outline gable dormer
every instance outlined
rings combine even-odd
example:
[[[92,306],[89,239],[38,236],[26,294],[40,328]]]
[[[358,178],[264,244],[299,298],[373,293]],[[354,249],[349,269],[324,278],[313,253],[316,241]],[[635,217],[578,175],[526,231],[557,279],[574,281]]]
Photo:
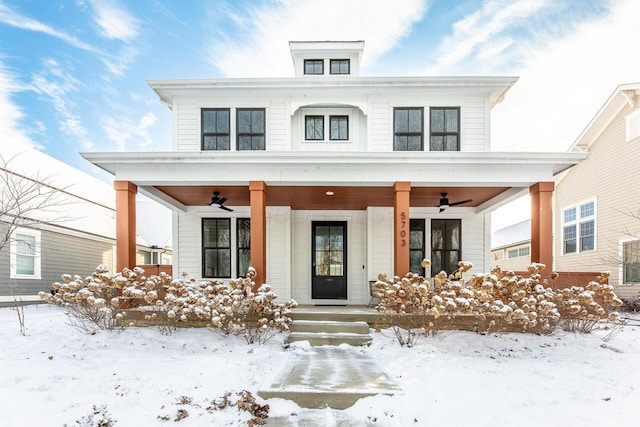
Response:
[[[359,76],[359,71],[362,53],[364,46],[364,41],[290,41],[289,43],[295,71],[295,76],[312,78],[322,76],[334,76],[338,77],[355,76]]]

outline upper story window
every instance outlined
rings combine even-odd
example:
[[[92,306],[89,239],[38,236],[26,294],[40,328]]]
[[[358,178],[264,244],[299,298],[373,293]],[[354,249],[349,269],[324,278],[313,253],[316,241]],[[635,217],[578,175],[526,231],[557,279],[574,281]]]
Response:
[[[330,126],[330,140],[349,140],[348,123],[348,116],[330,116],[329,120]]]
[[[419,107],[399,107],[394,109],[394,151],[423,151],[423,108]]]
[[[633,241],[623,243],[623,283],[640,283],[640,240]]]
[[[314,115],[312,116],[305,116],[305,140],[321,141],[324,140],[324,116],[318,116]]]
[[[304,59],[304,75],[324,75],[324,59]]]
[[[350,74],[350,59],[330,59],[330,74]]]
[[[242,109],[237,109],[237,124],[236,128],[237,136],[237,150],[265,150],[265,108],[253,109]]]
[[[430,109],[430,151],[460,151],[460,107],[434,107]]]
[[[37,230],[17,228],[13,233],[10,244],[10,278],[23,279],[41,279],[41,233]]]
[[[230,150],[230,109],[205,108],[201,110],[202,136],[202,150]]]
[[[562,211],[563,235],[562,233],[563,245],[563,253],[566,254],[587,251],[595,249],[595,202],[594,200],[564,209]]]

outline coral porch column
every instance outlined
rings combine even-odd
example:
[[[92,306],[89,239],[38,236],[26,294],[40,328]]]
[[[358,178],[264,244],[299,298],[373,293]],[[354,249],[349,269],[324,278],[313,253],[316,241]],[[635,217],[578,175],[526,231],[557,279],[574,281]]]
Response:
[[[114,181],[114,186],[116,193],[116,268],[118,272],[125,268],[133,268],[136,264],[136,202],[137,186],[128,181]]]
[[[545,263],[546,267],[542,274],[548,277],[553,268],[553,214],[552,201],[554,186],[554,182],[540,182],[530,187],[531,207],[531,262]]]
[[[411,184],[408,182],[396,182],[394,185],[394,275],[403,276],[410,271],[410,251],[409,238],[410,222],[409,217]]]
[[[250,197],[250,219],[251,265],[256,271],[255,284],[254,291],[266,281],[266,184],[262,181],[252,181],[249,183]]]

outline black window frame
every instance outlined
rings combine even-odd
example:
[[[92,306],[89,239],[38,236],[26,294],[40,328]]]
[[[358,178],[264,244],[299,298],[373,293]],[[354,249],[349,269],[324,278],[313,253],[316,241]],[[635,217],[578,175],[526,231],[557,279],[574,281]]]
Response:
[[[433,218],[431,221],[431,264],[431,270],[434,275],[444,270],[449,275],[453,273],[458,269],[457,264],[462,258],[462,219],[440,219]],[[448,247],[450,243],[447,238],[447,228],[454,225],[458,228],[458,234],[457,249]],[[439,228],[436,224],[444,224],[445,228],[443,241],[445,247],[441,248],[435,248],[434,235],[434,231]],[[447,262],[443,261],[450,258],[443,255],[457,251],[457,261],[448,266],[450,268],[443,268]],[[440,252],[443,256],[439,257],[435,256],[436,252]]]
[[[305,140],[308,141],[324,141],[325,130],[324,127],[324,116],[322,115],[305,115]],[[308,133],[308,121],[311,120],[315,121],[320,120],[321,122],[321,130],[322,128],[321,136],[318,138],[312,138]],[[315,130],[315,125],[314,128]]]
[[[425,268],[421,264],[425,258],[426,244],[426,228],[425,219],[410,219],[410,235],[409,239],[410,263],[410,271],[413,273],[418,274],[424,277],[425,275]],[[419,246],[414,244],[413,233],[421,233],[422,246]]]
[[[236,263],[237,277],[245,277],[248,269],[251,265],[251,238],[250,231],[251,229],[250,218],[236,218]],[[247,223],[247,229],[249,233],[245,245],[245,239],[241,238],[241,232],[245,230],[241,225],[242,221]],[[244,252],[248,253],[248,262],[245,268],[241,265],[241,260],[244,258],[240,255],[244,253]]]
[[[393,114],[393,128],[394,132],[393,147],[394,151],[424,151],[424,107],[394,107]],[[420,148],[415,150],[409,149],[409,143],[407,139],[404,150],[398,147],[398,138],[407,137],[405,138],[420,136]],[[410,132],[410,111],[420,111],[420,132]],[[401,132],[396,128],[397,122],[397,114],[401,111],[407,111],[407,122],[406,124],[407,132]]]
[[[266,108],[236,108],[236,151],[266,151]],[[240,114],[246,112],[262,112],[262,125],[263,131],[261,132],[252,132],[241,132],[239,127]],[[240,141],[242,137],[251,137],[251,148],[241,148]],[[253,138],[260,138],[261,136],[263,146],[260,148],[254,148]],[[250,122],[254,122],[252,118]]]
[[[304,59],[303,64],[303,69],[304,75],[324,75],[324,60],[322,59]],[[307,67],[309,64],[312,68],[312,72],[307,72]],[[319,65],[320,70],[319,71],[321,72],[316,72],[316,67]]]
[[[349,139],[349,116],[347,115],[330,115],[329,118],[329,139],[333,141],[348,141]],[[334,138],[333,135],[333,127],[332,125],[334,120],[344,120],[346,123],[346,136],[343,138],[337,137],[339,138]]]
[[[201,108],[201,151],[230,151],[231,147],[231,135],[230,120],[231,112],[230,108]],[[227,112],[227,132],[205,132],[205,117],[207,112]],[[208,137],[216,137],[216,149],[205,148],[205,139]],[[218,148],[219,145],[218,138],[226,136],[227,140],[226,147],[224,148]]]
[[[461,125],[460,107],[430,107],[429,112],[430,125],[429,132],[429,147],[430,151],[460,151],[461,142],[460,139],[460,123]],[[447,111],[457,111],[457,121],[456,125],[457,129],[455,132],[451,131],[448,131],[446,127],[447,123],[446,117]],[[433,111],[443,111],[443,118],[444,122],[443,125],[444,131],[434,131],[433,126],[434,128]],[[451,136],[456,136],[456,150],[445,150],[445,140]],[[442,137],[442,149],[434,149],[433,137]]]
[[[231,250],[232,242],[231,218],[202,218],[201,229],[202,264],[202,278],[231,278],[232,264],[231,254],[232,254]],[[229,233],[229,241],[227,246],[205,246],[206,239],[205,238],[206,223],[215,221],[216,222],[227,222]],[[212,275],[207,275],[207,250],[222,251],[226,251],[228,254],[229,265],[224,274]],[[217,264],[217,271],[221,272],[219,261]]]
[[[350,59],[343,59],[338,58],[334,59],[330,59],[330,65],[329,69],[331,75],[350,75]],[[346,64],[346,72],[342,69],[342,65]],[[334,72],[334,63],[337,67],[337,72]]]

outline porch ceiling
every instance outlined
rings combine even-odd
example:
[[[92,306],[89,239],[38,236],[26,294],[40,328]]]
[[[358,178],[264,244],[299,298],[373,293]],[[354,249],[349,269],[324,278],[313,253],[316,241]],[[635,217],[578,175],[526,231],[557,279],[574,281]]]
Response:
[[[385,186],[267,186],[267,206],[290,206],[294,209],[301,210],[365,210],[368,206],[385,207],[393,207],[393,187]],[[448,193],[448,197],[451,202],[469,199],[473,200],[462,207],[477,207],[509,189],[509,187],[412,187],[410,195],[410,203],[412,207],[437,207],[442,192]],[[220,195],[227,198],[226,206],[246,206],[250,204],[249,186],[208,186],[156,186],[155,188],[186,206],[205,206],[209,204],[214,191],[219,191]],[[332,191],[335,195],[327,196],[326,191]]]

